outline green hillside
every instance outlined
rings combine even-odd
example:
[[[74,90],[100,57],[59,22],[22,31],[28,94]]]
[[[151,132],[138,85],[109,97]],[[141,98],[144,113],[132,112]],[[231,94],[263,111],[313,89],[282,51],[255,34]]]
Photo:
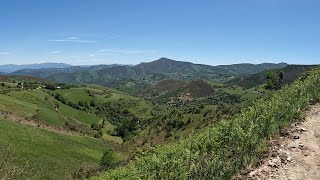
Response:
[[[59,95],[63,100],[67,104],[77,106],[82,103],[85,107],[77,107],[80,109],[84,109],[89,112],[95,113],[98,117],[99,115],[96,109],[100,106],[117,104],[118,102],[122,102],[126,109],[134,115],[140,118],[146,118],[151,116],[150,113],[152,109],[152,105],[143,99],[137,98],[119,91],[104,87],[95,85],[86,85],[78,87],[67,89],[59,90],[55,90],[51,92],[54,96]],[[93,102],[95,107],[86,107],[91,105],[92,105]]]
[[[242,113],[228,121],[224,121],[213,127],[207,128],[199,134],[177,143],[157,148],[154,153],[131,162],[128,166],[122,167],[106,173],[92,179],[125,179],[129,178],[134,179],[169,179],[228,179],[244,167],[257,163],[259,158],[266,149],[266,139],[271,136],[277,134],[281,128],[285,127],[298,118],[301,113],[301,109],[305,108],[310,100],[320,100],[319,88],[320,78],[320,71],[319,69],[309,73],[309,75],[293,83],[290,87],[286,87],[276,93],[267,101],[264,100],[256,101],[253,106],[246,109]]]
[[[6,112],[10,112],[14,114],[20,115],[21,117],[28,118],[32,118],[40,122],[49,124],[57,126],[63,126],[64,122],[61,116],[69,117],[81,123],[84,123],[90,125],[95,122],[99,122],[101,120],[95,116],[79,110],[66,106],[59,102],[53,99],[51,95],[44,91],[40,90],[24,90],[22,91],[12,91],[6,94],[0,94],[0,99],[3,100],[0,106],[0,110]]]
[[[0,145],[5,146],[10,145],[15,157],[17,157],[14,161],[17,165],[21,164],[26,160],[32,168],[31,179],[71,179],[72,172],[76,172],[81,168],[89,168],[98,166],[99,161],[102,155],[103,150],[111,146],[106,145],[101,141],[93,138],[82,136],[73,136],[60,133],[51,132],[46,130],[19,124],[5,120],[0,120],[0,137],[1,135]]]
[[[52,126],[52,128],[57,128],[74,131],[92,136],[107,136],[107,140],[119,142],[122,141],[120,137],[114,136],[110,136],[115,128],[109,121],[116,125],[120,125],[125,120],[131,120],[130,118],[136,117],[142,120],[150,118],[153,105],[145,100],[131,96],[116,90],[95,85],[74,86],[65,88],[66,85],[61,84],[57,84],[55,90],[46,89],[45,87],[47,82],[40,82],[33,79],[27,78],[3,77],[1,89],[0,97],[1,101],[0,106],[0,111],[18,116],[20,118],[35,122],[42,126]],[[107,127],[100,128],[101,125],[105,125]],[[108,131],[99,131],[103,129],[108,129]]]
[[[319,65],[289,65],[287,66],[282,68],[278,68],[271,70],[273,72],[277,74],[281,73],[282,71],[284,75],[283,79],[283,83],[288,84],[292,83],[295,80],[301,75],[307,71],[317,67],[319,67]],[[270,71],[268,69],[267,71],[263,71],[256,74],[248,75],[243,75],[236,77],[228,82],[226,83],[230,85],[235,85],[246,88],[252,88],[261,85],[263,85],[266,81],[265,74]]]
[[[286,93],[295,96],[293,91],[299,88],[303,91],[316,81],[313,77],[318,76],[316,72],[310,74],[304,82],[297,82],[289,88],[285,87],[279,91],[265,89],[264,85],[259,84],[248,89],[233,84],[202,80],[183,81],[178,79],[163,80],[157,79],[158,83],[150,82],[147,88],[140,89],[136,96],[114,89],[92,84],[76,85],[57,83],[29,77],[15,76],[3,76],[0,82],[0,115],[1,123],[3,138],[0,145],[10,145],[21,150],[16,152],[17,156],[24,156],[26,160],[14,162],[18,165],[25,161],[30,162],[35,171],[31,173],[34,179],[53,177],[53,179],[72,178],[72,174],[81,177],[94,175],[103,170],[110,170],[110,172],[100,176],[107,179],[120,176],[129,177],[158,178],[153,175],[159,173],[160,177],[167,177],[165,168],[173,172],[170,177],[174,178],[198,177],[199,169],[210,172],[203,163],[207,161],[214,170],[208,177],[227,177],[249,163],[254,163],[255,158],[259,157],[259,146],[264,144],[254,144],[252,151],[257,154],[247,154],[248,152],[239,150],[237,156],[250,159],[248,161],[230,162],[223,154],[233,153],[226,150],[221,151],[218,147],[232,142],[219,141],[218,136],[222,139],[230,135],[225,133],[225,128],[235,128],[247,124],[248,119],[244,118],[250,111],[244,109],[248,107],[257,108],[284,101],[278,97]],[[114,162],[106,168],[99,165],[104,149],[113,149]],[[51,166],[58,166],[66,161],[71,163],[47,174],[46,169]],[[254,138],[262,139],[277,131],[273,129],[264,134]],[[20,146],[22,140],[18,136],[24,139],[28,137],[34,137],[27,140],[30,145]],[[134,92],[134,85],[127,82],[126,87],[128,91]],[[278,109],[267,108],[263,113],[271,112],[276,115]],[[43,145],[39,150],[34,152],[29,149],[37,148],[33,142],[39,142],[38,146]],[[187,169],[187,163],[194,162],[195,169]],[[40,157],[47,157],[49,163],[45,166]],[[223,159],[220,166],[214,165],[219,158]],[[236,131],[238,137],[248,137]],[[63,147],[68,158],[61,154]],[[68,146],[63,146],[67,141],[71,141]],[[50,152],[47,156],[43,156],[43,152]],[[79,145],[79,153],[74,147]],[[252,142],[244,138],[247,144]],[[183,173],[186,177],[182,177],[178,175]],[[211,142],[212,136],[211,131],[215,138]],[[275,122],[277,127],[283,127]],[[290,109],[289,104],[287,108],[282,111]],[[270,116],[263,114],[263,118]],[[242,141],[232,136],[231,138]],[[244,127],[248,129],[256,127]],[[258,128],[255,132],[261,132]],[[79,141],[84,144],[78,145]],[[222,166],[228,168],[223,170]],[[11,135],[15,132],[19,134]]]
[[[93,172],[99,167],[100,160],[104,149],[110,148],[114,150],[114,154],[116,161],[122,162],[126,160],[127,154],[113,142],[122,143],[121,137],[111,136],[104,132],[98,137],[100,132],[96,129],[92,128],[92,124],[105,123],[104,129],[109,130],[115,127],[104,118],[98,116],[92,112],[80,108],[78,109],[63,103],[54,97],[54,91],[45,88],[47,81],[35,81],[39,79],[24,77],[13,77],[3,77],[0,82],[0,128],[1,126],[0,135],[0,147],[9,146],[15,157],[20,157],[12,163],[18,165],[27,162],[32,170],[30,173],[24,174],[32,179],[72,179],[72,173],[76,173],[82,168],[84,171]],[[99,92],[100,87],[91,86],[87,86],[83,88],[60,89],[58,93],[65,94],[70,100],[90,100],[91,96],[86,96],[86,90],[90,89]],[[107,98],[98,98],[94,101],[101,102],[108,102]],[[67,96],[71,92],[77,96]],[[114,91],[113,93],[122,97]],[[80,95],[81,99],[77,99]]]
[[[0,180],[250,180],[281,179],[320,180],[320,49],[320,0],[303,1],[277,0],[249,0],[239,1],[207,0],[203,1],[189,0],[132,1],[114,0],[0,0]]]

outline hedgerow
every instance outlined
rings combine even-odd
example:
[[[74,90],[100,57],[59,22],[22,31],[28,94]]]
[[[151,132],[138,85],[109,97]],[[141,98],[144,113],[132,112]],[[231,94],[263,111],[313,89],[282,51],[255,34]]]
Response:
[[[299,118],[303,109],[307,107],[308,103],[312,100],[320,100],[320,69],[310,71],[310,72],[289,86],[284,87],[267,100],[257,100],[254,105],[245,109],[231,120],[225,120],[213,127],[207,128],[202,132],[195,136],[186,139],[177,143],[164,146],[157,148],[153,154],[132,161],[126,166],[115,169],[92,179],[183,179],[228,179],[245,167],[256,163],[262,153],[266,148],[266,143],[269,137],[278,134],[280,129],[288,125]]]

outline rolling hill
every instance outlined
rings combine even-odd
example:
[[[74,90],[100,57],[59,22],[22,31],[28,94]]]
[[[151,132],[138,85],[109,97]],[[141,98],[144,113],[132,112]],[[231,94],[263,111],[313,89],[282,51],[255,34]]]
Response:
[[[208,83],[202,80],[194,80],[187,84],[183,89],[184,94],[190,94],[191,97],[196,98],[206,97],[209,96],[214,93],[214,88]]]
[[[289,84],[293,82],[295,80],[301,75],[305,72],[314,68],[319,67],[319,65],[289,65],[287,66],[282,68],[278,68],[271,70],[278,74],[281,72],[285,73],[284,74],[283,81],[285,84]],[[246,88],[251,88],[264,84],[266,80],[265,75],[268,70],[266,70],[259,73],[250,75],[241,75],[227,82],[227,84],[231,85],[235,85]]]
[[[272,69],[286,66],[286,63],[274,64],[270,63],[254,64],[244,64],[222,65],[214,66],[199,64],[194,64],[189,62],[177,61],[166,58],[161,58],[157,60],[149,63],[142,63],[137,65],[136,67],[144,70],[151,73],[162,73],[166,74],[175,73],[181,73],[183,74],[192,73],[194,74],[208,72],[206,73],[212,72],[218,74],[234,75],[241,74],[252,74],[268,69]]]
[[[164,80],[159,82],[151,88],[154,90],[162,93],[163,93],[175,91],[179,89],[180,88],[181,88],[187,84],[187,82],[180,80]]]
[[[144,101],[117,91],[98,86],[92,85],[52,90],[45,89],[46,84],[53,82],[35,77],[13,76],[0,76],[0,121],[1,131],[0,148],[9,146],[15,157],[20,157],[12,163],[17,166],[22,165],[25,160],[32,168],[32,179],[72,179],[72,174],[77,172],[81,169],[88,171],[99,167],[100,160],[104,149],[112,148],[117,162],[122,162],[126,161],[128,154],[118,145],[123,142],[121,137],[108,135],[116,128],[105,117],[101,117],[94,113],[93,108],[86,110],[78,105],[80,101],[87,102],[94,102],[97,106],[102,103],[111,103],[119,101],[120,98],[123,104],[126,101],[135,102],[140,105],[136,107],[130,106],[128,112],[135,114],[138,117],[147,117],[151,106]],[[103,124],[103,128],[99,130],[94,128],[93,124]],[[63,102],[55,98],[57,94],[65,99]],[[140,110],[146,107],[147,111]]]
[[[164,80],[162,81],[161,81],[155,85],[150,89],[151,93],[159,93],[161,98],[161,96],[170,97],[176,97],[187,96],[190,98],[197,98],[206,97],[212,95],[214,91],[214,88],[209,83],[202,80],[194,80],[190,82],[187,82],[179,80]]]

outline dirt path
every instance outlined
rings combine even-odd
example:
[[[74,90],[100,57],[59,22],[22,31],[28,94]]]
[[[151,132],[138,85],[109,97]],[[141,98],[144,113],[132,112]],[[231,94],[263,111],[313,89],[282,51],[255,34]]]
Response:
[[[320,180],[320,104],[316,104],[309,109],[306,113],[306,118],[304,122],[294,124],[292,129],[285,130],[281,133],[281,137],[279,139],[272,141],[272,145],[270,149],[268,157],[262,161],[262,164],[258,168],[251,172],[243,179],[266,180],[272,179],[283,180]]]

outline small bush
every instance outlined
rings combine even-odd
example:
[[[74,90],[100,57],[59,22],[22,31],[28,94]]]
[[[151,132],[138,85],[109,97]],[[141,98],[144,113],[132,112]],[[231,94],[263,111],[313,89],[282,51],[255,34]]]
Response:
[[[115,162],[115,159],[113,154],[113,150],[111,149],[107,149],[103,151],[103,153],[102,157],[100,161],[100,166],[104,167],[105,168],[109,168],[113,166]]]

